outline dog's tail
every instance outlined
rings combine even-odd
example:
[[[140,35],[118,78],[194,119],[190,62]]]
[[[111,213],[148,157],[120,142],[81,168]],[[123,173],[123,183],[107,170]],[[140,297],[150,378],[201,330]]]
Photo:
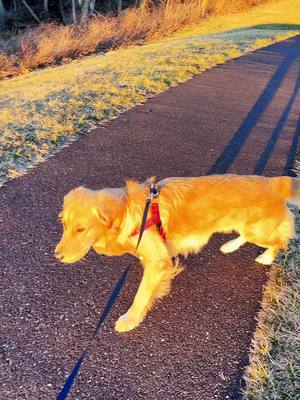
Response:
[[[300,208],[300,178],[295,178],[284,176],[285,177],[280,177],[272,178],[272,182],[276,185],[276,189],[280,194],[283,198],[295,204]]]

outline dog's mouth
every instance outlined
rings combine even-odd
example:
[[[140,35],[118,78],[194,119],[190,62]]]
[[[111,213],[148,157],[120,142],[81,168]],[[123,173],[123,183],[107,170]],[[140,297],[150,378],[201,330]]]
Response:
[[[88,253],[90,249],[90,245],[89,247],[84,249],[80,254],[72,255],[64,255],[59,258],[57,257],[59,260],[61,262],[65,264],[72,264],[79,261],[84,258],[87,253]]]

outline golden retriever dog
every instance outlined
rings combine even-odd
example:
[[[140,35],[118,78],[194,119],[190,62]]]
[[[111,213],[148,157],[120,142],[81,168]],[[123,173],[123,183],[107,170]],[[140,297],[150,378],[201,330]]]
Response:
[[[294,235],[294,220],[287,206],[287,200],[300,202],[300,179],[285,177],[268,178],[257,176],[241,176],[228,174],[199,177],[175,178],[167,178],[157,183],[159,194],[159,206],[162,224],[166,237],[164,241],[154,225],[145,231],[137,251],[135,251],[145,203],[149,193],[149,188],[153,178],[141,184],[135,181],[127,181],[125,188],[107,189],[93,191],[83,187],[76,188],[65,196],[63,210],[60,215],[64,227],[63,235],[55,250],[55,256],[64,263],[73,263],[81,259],[92,248],[98,253],[110,256],[117,256],[127,253],[133,254],[139,258],[144,268],[142,279],[132,305],[126,313],[117,320],[116,325],[117,332],[129,331],[141,323],[154,300],[160,298],[169,292],[172,279],[183,270],[173,258],[180,254],[185,255],[199,252],[214,233],[226,233],[235,232],[239,234],[237,238],[222,245],[220,249],[223,253],[231,253],[247,242],[253,243],[266,249],[255,261],[267,265],[273,262],[279,249],[286,249],[288,242]]]

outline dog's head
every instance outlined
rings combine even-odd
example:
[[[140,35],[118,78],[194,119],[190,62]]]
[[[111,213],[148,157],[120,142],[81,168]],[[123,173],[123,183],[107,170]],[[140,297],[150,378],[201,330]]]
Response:
[[[73,263],[79,260],[87,254],[89,250],[97,244],[97,251],[102,248],[104,254],[112,227],[112,217],[116,217],[113,214],[119,210],[116,203],[117,198],[104,191],[93,191],[80,186],[66,195],[64,199],[63,211],[59,215],[63,224],[63,234],[61,239],[55,250],[55,254],[56,258],[65,263]]]

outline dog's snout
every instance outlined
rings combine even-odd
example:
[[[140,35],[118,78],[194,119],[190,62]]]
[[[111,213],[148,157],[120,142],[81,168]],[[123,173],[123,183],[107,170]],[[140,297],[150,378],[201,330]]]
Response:
[[[61,261],[62,259],[63,261],[64,255],[57,251],[56,250],[54,254],[57,259]]]

